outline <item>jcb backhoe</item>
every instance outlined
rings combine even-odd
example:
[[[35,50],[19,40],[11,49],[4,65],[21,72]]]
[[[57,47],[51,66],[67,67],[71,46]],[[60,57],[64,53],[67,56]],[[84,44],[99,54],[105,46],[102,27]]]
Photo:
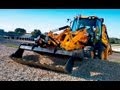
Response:
[[[97,58],[102,60],[106,60],[108,59],[108,55],[112,54],[112,51],[111,46],[109,42],[109,38],[107,33],[107,29],[105,25],[104,23],[103,25],[104,20],[103,18],[99,18],[95,16],[90,16],[86,17],[80,16],[76,16],[72,22],[70,26],[65,26],[51,31],[44,34],[42,33],[41,32],[39,36],[35,41],[35,43],[22,44],[20,45],[18,50],[10,56],[13,60],[21,62],[24,64],[29,64],[31,63],[22,59],[24,50],[32,51],[43,55],[51,55],[52,57],[56,56],[61,57],[68,57],[68,59],[65,64],[64,67],[57,67],[53,65],[49,65],[40,63],[33,63],[36,64],[38,66],[49,69],[59,71],[66,73],[70,73],[72,72],[75,60],[84,60],[85,58],[90,59],[95,59]],[[62,32],[58,34],[54,32],[59,31],[61,31],[62,29]]]

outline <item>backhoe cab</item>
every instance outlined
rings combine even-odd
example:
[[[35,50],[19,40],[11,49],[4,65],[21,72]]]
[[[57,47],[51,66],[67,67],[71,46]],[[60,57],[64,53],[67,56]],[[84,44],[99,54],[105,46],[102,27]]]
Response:
[[[109,38],[107,33],[107,29],[104,23],[104,19],[103,18],[99,18],[95,16],[89,16],[87,17],[83,16],[79,15],[81,16],[74,17],[74,21],[73,19],[71,27],[72,32],[76,32],[78,30],[83,30],[80,28],[86,28],[86,29],[88,33],[90,38],[89,39],[87,45],[84,47],[85,51],[87,47],[88,49],[88,46],[92,48],[94,55],[93,53],[95,59],[96,57],[100,59],[106,60],[108,59],[108,55],[113,53],[112,52],[111,46],[109,42]]]

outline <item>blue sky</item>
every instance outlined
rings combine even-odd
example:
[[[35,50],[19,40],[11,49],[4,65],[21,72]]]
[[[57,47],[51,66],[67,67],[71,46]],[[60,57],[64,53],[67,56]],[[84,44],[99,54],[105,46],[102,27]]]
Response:
[[[73,19],[74,16],[81,14],[86,16],[93,15],[103,18],[104,18],[104,23],[106,24],[108,31],[109,36],[112,37],[116,37],[120,38],[120,9],[0,9],[0,28],[5,30],[6,31],[14,31],[14,29],[19,27],[22,28],[26,29],[28,33],[29,33],[35,29],[39,29],[43,32],[50,31],[50,30],[58,28],[65,25],[68,25],[67,20],[67,18]]]

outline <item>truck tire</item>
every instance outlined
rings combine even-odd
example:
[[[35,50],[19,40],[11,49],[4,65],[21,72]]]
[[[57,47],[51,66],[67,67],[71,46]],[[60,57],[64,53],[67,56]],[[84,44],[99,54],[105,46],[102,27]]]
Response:
[[[92,50],[94,50],[92,46],[86,46],[84,49],[85,58],[86,57],[90,59],[94,59],[94,51]]]
[[[103,46],[102,43],[98,49],[98,58],[102,60],[104,60],[105,56],[105,52],[104,51],[105,49],[104,44]]]

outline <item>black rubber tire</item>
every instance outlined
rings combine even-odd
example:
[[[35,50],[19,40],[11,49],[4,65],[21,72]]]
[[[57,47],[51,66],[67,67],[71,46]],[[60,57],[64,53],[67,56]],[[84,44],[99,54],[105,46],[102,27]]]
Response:
[[[98,49],[98,58],[102,60],[104,59],[104,58],[102,54],[104,53],[104,47],[105,49],[104,45],[101,44]]]
[[[94,50],[93,52],[94,48],[91,46],[86,46],[84,49],[85,56],[86,56],[87,58],[94,59]]]

